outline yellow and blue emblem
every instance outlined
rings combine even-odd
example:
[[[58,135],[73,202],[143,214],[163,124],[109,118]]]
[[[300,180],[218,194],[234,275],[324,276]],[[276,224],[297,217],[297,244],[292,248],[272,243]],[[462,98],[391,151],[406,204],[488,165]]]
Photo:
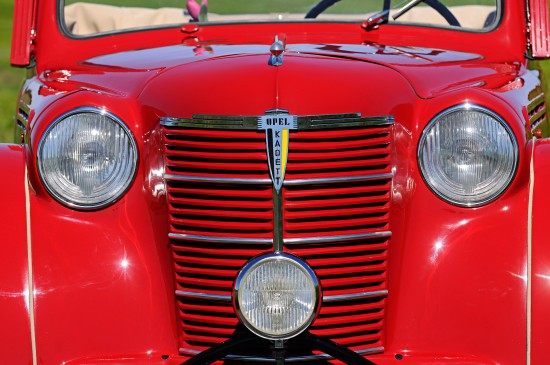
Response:
[[[269,170],[273,184],[277,192],[279,192],[284,180],[286,169],[288,152],[289,138],[289,131],[298,129],[298,120],[297,116],[283,113],[274,113],[261,116],[258,119],[258,130],[265,130],[266,136],[266,147]]]

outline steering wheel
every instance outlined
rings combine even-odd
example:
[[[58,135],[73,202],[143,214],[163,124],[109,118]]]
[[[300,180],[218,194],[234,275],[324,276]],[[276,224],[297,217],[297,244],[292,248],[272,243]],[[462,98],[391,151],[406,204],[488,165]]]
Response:
[[[460,24],[456,17],[455,17],[445,5],[438,0],[419,0],[418,3],[423,2],[427,5],[431,7],[436,11],[447,21],[449,25],[454,26],[460,27]],[[320,0],[305,16],[306,19],[311,18],[316,18],[320,14],[340,0]],[[389,10],[390,6],[390,1],[386,0],[384,2],[384,9],[385,11]]]

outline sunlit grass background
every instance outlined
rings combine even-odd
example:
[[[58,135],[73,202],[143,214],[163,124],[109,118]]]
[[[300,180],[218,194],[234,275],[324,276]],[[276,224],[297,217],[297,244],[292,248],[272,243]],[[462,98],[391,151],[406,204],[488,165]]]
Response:
[[[13,0],[0,0],[0,142],[12,142],[14,134],[14,118],[18,91],[24,79],[25,70],[11,67],[9,63],[12,25],[13,21]],[[257,0],[210,0],[210,11],[221,14],[225,13],[240,12],[247,7],[250,12],[263,12],[258,6],[265,7],[266,2]],[[273,0],[268,3],[272,11],[306,12],[315,0]],[[182,7],[186,0],[84,0],[88,2],[105,3],[111,4],[116,3],[122,3],[126,6],[152,6],[152,4],[161,3],[161,6],[174,7]],[[357,4],[363,4],[370,7],[378,1],[364,0],[348,0],[340,2],[332,8],[332,12],[348,12],[351,5],[357,11]],[[550,75],[550,61],[539,62],[546,75]],[[493,0],[466,0],[468,3],[485,3]],[[465,0],[447,0],[445,4],[460,3],[464,4]],[[67,4],[83,0],[66,0]],[[272,8],[277,5],[280,9]],[[367,11],[367,8],[361,10]]]
[[[25,74],[25,70],[12,68],[9,63],[11,39],[13,10],[13,0],[0,0],[0,142],[5,142],[13,140],[13,117],[15,113],[18,92]]]

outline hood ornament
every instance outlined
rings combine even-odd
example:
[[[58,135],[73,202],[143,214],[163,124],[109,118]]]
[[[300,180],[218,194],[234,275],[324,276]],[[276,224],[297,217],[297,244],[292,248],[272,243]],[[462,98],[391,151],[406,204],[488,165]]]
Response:
[[[278,36],[275,36],[275,40],[271,47],[270,48],[271,55],[268,64],[272,66],[278,66],[282,65],[283,59],[283,53],[285,49],[283,42],[279,40]]]

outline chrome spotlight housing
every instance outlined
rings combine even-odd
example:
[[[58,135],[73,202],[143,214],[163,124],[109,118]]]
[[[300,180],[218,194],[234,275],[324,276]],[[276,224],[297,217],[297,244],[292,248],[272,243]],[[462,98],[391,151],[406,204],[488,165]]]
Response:
[[[321,292],[318,280],[313,270],[303,261],[292,255],[284,253],[274,253],[260,256],[253,259],[246,264],[239,273],[234,286],[233,301],[236,312],[242,323],[251,331],[260,337],[272,340],[284,340],[296,336],[305,330],[313,321],[318,313],[320,305]]]

